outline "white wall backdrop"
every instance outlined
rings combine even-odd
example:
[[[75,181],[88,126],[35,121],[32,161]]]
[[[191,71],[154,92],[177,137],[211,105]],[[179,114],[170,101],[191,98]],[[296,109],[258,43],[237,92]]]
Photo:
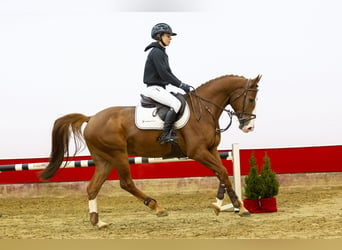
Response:
[[[231,129],[223,134],[220,149],[229,149],[234,142],[239,142],[242,148],[267,148],[324,145],[338,145],[342,144],[341,119],[342,94],[341,65],[342,58],[341,1],[329,0],[273,1],[262,0],[256,1],[205,0],[175,1],[132,0],[94,1],[68,0],[52,1],[0,0],[0,158],[48,157],[50,150],[51,127],[56,118],[69,113],[78,112],[90,115],[110,106],[138,104],[140,91],[144,88],[142,80],[145,59],[147,54],[142,50],[151,42],[150,31],[153,25],[159,22],[168,22],[179,35],[175,37],[167,51],[173,71],[181,80],[195,87],[213,78],[227,74],[236,74],[251,78],[262,73],[257,111],[256,129],[253,133],[243,134],[239,129],[235,118]],[[222,128],[228,122],[225,116],[221,120]]]

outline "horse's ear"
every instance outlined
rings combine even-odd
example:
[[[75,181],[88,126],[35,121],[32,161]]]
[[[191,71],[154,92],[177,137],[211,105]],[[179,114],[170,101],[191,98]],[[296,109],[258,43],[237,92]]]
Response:
[[[253,79],[253,83],[251,87],[254,88],[258,88],[258,83],[260,80],[262,76],[263,75],[258,75],[257,77]]]
[[[255,83],[258,83],[260,80],[262,76],[262,75],[259,74],[254,80]]]

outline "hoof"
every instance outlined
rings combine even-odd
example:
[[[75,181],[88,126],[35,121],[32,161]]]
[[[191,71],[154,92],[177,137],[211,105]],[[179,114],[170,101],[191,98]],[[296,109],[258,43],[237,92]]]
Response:
[[[156,215],[159,217],[163,217],[168,216],[168,214],[167,210],[161,210],[157,212],[156,211]]]
[[[243,211],[245,212],[241,212],[240,211],[239,216],[243,217],[247,217],[251,215],[248,211]]]
[[[212,203],[212,205],[214,212],[216,215],[217,216],[220,214],[221,210],[221,209],[216,203]]]
[[[103,229],[108,227],[110,225],[104,222],[100,221],[96,224],[96,227],[99,229]]]

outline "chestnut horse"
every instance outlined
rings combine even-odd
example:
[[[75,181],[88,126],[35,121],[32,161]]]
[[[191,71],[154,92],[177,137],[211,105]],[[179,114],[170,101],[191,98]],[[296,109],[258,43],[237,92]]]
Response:
[[[95,172],[87,188],[89,203],[90,222],[100,228],[108,225],[99,219],[96,199],[101,187],[114,168],[117,172],[120,180],[120,187],[135,196],[151,209],[155,211],[157,216],[164,216],[168,215],[167,211],[159,205],[156,200],[145,194],[136,187],[131,177],[128,155],[147,157],[165,157],[171,152],[172,144],[161,145],[158,140],[161,130],[142,130],[137,128],[135,124],[135,106],[126,107],[110,107],[92,116],[86,116],[78,113],[65,115],[55,121],[52,133],[52,146],[49,164],[38,176],[43,180],[49,180],[61,166],[64,159],[68,160],[69,154],[69,140],[73,132],[76,148],[75,156],[80,147],[80,140],[84,139],[96,166]],[[190,117],[185,126],[175,132],[178,137],[178,149],[184,155],[200,163],[214,172],[220,181],[224,183],[228,195],[234,207],[239,208],[239,215],[248,217],[249,213],[245,208],[241,200],[234,191],[226,169],[223,165],[217,149],[220,142],[221,132],[227,130],[231,123],[233,115],[237,116],[242,132],[248,132],[253,131],[254,127],[256,100],[260,75],[253,79],[248,79],[241,76],[228,75],[211,80],[188,93],[184,96],[190,108]],[[230,116],[230,122],[226,129],[219,129],[219,119],[224,110]],[[235,112],[226,109],[227,104],[231,106]],[[82,127],[83,123],[87,124],[82,134]]]

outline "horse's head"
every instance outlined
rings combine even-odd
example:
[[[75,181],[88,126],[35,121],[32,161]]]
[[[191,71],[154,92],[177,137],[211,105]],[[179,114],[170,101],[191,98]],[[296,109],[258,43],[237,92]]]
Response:
[[[254,131],[254,123],[256,116],[255,110],[256,108],[256,98],[258,90],[258,83],[261,79],[261,75],[259,75],[253,79],[249,79],[245,82],[245,86],[243,88],[239,88],[233,92],[230,98],[230,104],[234,110],[235,114],[238,118],[240,124],[239,127],[242,131],[246,133]]]

